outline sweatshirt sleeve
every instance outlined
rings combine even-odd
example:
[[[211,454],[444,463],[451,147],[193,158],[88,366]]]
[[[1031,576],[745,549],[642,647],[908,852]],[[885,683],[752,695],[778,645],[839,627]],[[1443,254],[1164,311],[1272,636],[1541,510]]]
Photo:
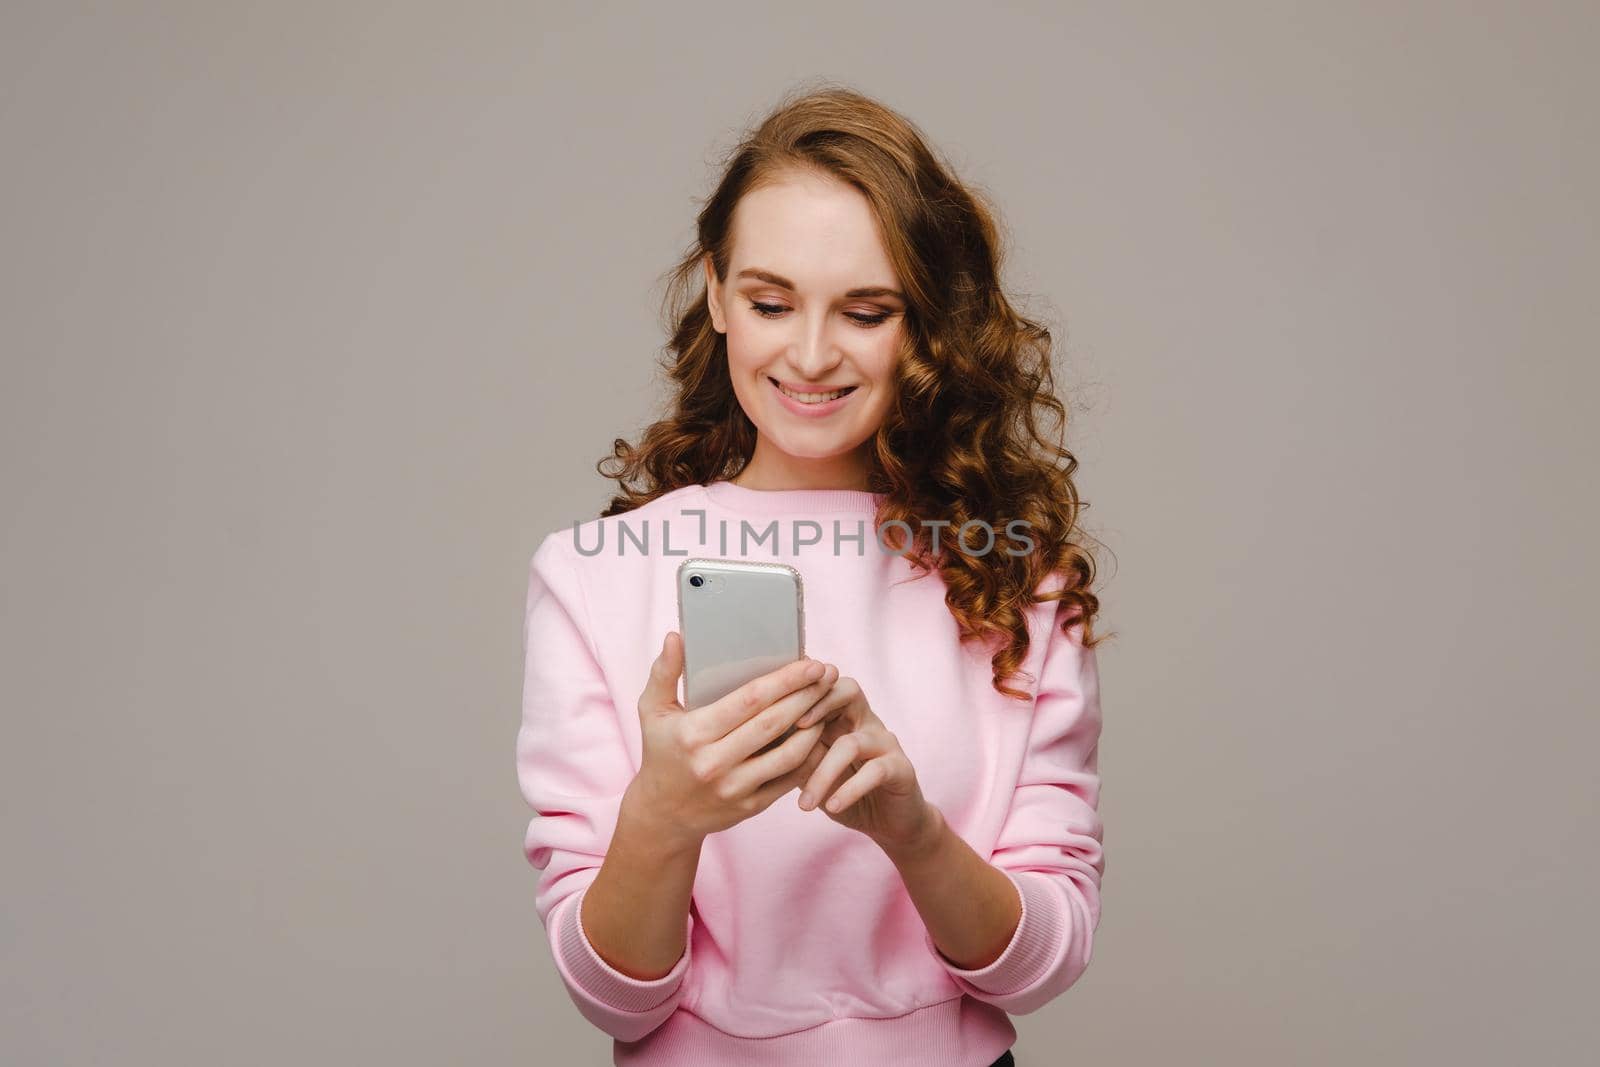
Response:
[[[678,1006],[690,958],[693,917],[686,917],[685,952],[668,974],[648,982],[626,975],[604,962],[588,941],[580,921],[583,896],[599,870],[616,826],[621,800],[634,772],[625,750],[617,711],[608,693],[592,640],[578,571],[559,543],[561,531],[546,536],[531,560],[523,630],[525,658],[521,723],[515,748],[519,789],[534,813],[525,835],[524,854],[538,873],[534,906],[547,934],[556,968],[579,1012],[601,1030],[621,1041],[636,1041],[664,1022]]]
[[[1021,918],[1012,939],[997,960],[978,970],[955,967],[925,932],[926,945],[964,992],[1015,1015],[1036,1011],[1072,985],[1087,968],[1100,912],[1100,885],[1104,870],[1102,824],[1099,815],[1098,744],[1101,726],[1096,650],[1081,645],[1081,622],[1063,633],[1061,615],[1055,615],[1040,673],[1037,696],[1018,782],[990,861],[1012,880],[1021,900]]]

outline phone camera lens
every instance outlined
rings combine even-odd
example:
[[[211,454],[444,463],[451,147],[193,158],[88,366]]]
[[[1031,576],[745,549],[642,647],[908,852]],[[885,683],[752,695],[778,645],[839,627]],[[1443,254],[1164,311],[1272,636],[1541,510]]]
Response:
[[[704,578],[700,575],[696,574],[690,576],[689,581],[690,585],[697,588],[701,587],[704,583]]]

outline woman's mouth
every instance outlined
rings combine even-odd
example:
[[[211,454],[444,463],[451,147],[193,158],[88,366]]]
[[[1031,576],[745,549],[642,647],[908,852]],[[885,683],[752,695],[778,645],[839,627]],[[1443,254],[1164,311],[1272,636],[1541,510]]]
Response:
[[[817,390],[813,387],[790,387],[769,376],[770,381],[784,406],[795,413],[807,416],[819,416],[829,414],[845,405],[847,398],[859,387],[849,386],[828,390]]]

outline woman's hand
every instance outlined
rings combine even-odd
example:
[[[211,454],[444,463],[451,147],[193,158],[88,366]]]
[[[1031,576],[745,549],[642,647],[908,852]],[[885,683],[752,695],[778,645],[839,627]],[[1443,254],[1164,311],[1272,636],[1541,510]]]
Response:
[[[857,681],[841,675],[828,692],[797,724],[807,731],[820,724],[824,726],[820,745],[828,750],[803,786],[798,806],[807,811],[818,805],[836,822],[863,833],[890,853],[913,851],[937,830],[939,814],[924,798],[914,768],[895,737],[872,710]]]
[[[669,630],[638,702],[643,747],[640,769],[629,786],[624,802],[634,806],[663,835],[688,846],[697,846],[708,834],[731,827],[760,812],[797,785],[817,766],[826,752],[817,742],[824,729],[820,724],[799,730],[769,750],[763,750],[831,689],[838,669],[811,659],[797,660],[757,678],[704,707],[686,710],[678,698],[678,683],[684,665],[681,635]]]

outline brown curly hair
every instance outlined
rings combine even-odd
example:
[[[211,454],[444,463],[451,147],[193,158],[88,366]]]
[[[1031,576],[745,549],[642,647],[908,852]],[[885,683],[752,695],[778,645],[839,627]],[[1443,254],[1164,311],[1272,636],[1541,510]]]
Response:
[[[1064,599],[1062,631],[1080,623],[1083,646],[1095,647],[1095,562],[1078,518],[1084,507],[1072,478],[1079,462],[1065,447],[1066,409],[1054,394],[1049,330],[1015,311],[999,284],[1001,244],[993,211],[982,196],[957,180],[911,121],[861,93],[829,83],[818,89],[791,92],[724,160],[721,179],[697,217],[697,237],[671,272],[663,310],[670,339],[658,366],[677,389],[670,413],[647,426],[637,447],[618,437],[595,468],[620,488],[601,516],[621,514],[680,487],[734,478],[753,457],[757,431],[736,399],[728,369],[725,337],[712,327],[702,263],[709,254],[718,278],[726,278],[734,240],[731,223],[742,195],[795,171],[813,171],[847,183],[866,195],[908,304],[896,375],[896,399],[872,441],[868,490],[887,495],[875,518],[878,527],[898,518],[914,531],[911,545],[894,545],[918,571],[938,570],[946,585],[946,603],[960,626],[960,639],[994,641],[993,686],[1004,695],[1028,700],[1029,693],[1004,684],[1024,660],[1031,642],[1024,610],[1031,603]],[[1026,520],[1036,548],[1022,555],[953,551],[952,536],[935,540],[916,515],[937,515],[954,531],[978,519],[997,529],[1014,520]],[[1040,582],[1060,571],[1061,588],[1040,594]]]

